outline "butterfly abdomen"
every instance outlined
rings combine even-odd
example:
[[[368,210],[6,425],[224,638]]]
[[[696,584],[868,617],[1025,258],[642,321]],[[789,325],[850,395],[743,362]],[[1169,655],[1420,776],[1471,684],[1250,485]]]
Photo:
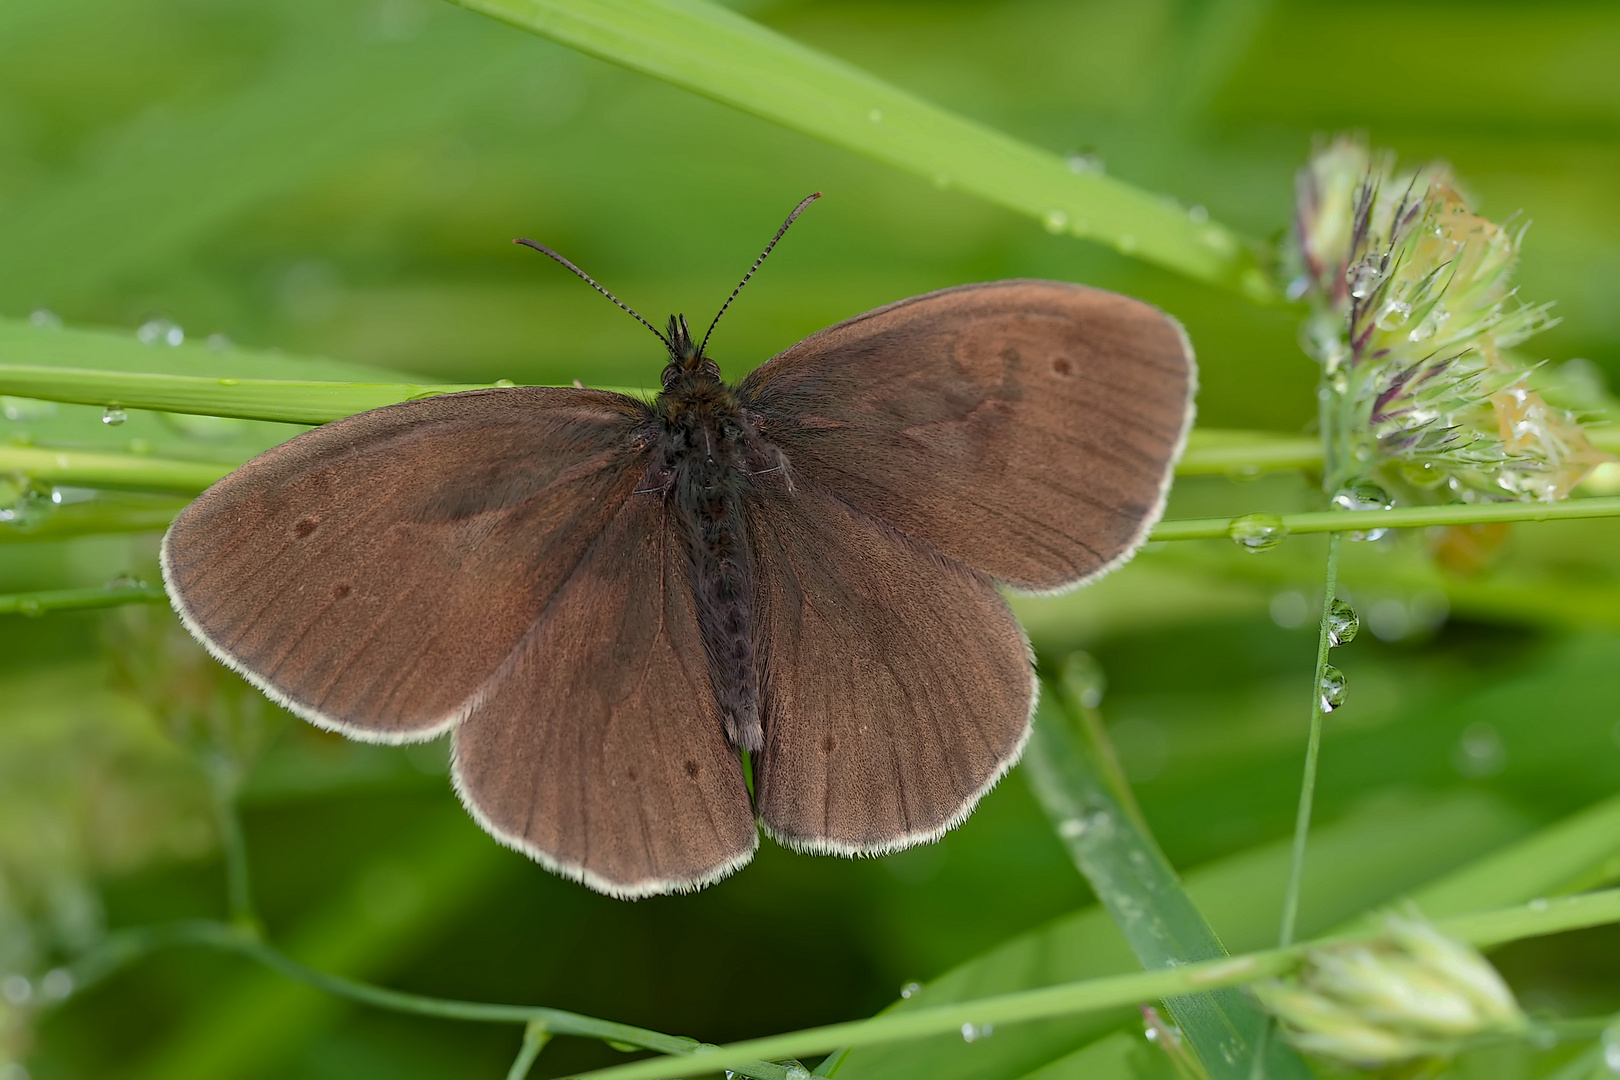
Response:
[[[754,583],[742,507],[749,476],[748,432],[726,388],[715,380],[692,385],[684,382],[671,388],[661,403],[665,426],[665,457],[671,477],[671,507],[686,534],[695,605],[713,687],[730,742],[755,753],[763,747],[754,638]]]

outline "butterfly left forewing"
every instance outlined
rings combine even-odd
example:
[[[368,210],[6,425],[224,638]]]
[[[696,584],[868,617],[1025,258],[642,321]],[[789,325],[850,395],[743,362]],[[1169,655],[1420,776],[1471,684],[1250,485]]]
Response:
[[[1027,734],[1035,687],[1025,638],[998,593],[986,577],[934,553],[851,509],[813,481],[796,482],[791,494],[781,477],[760,484],[747,503],[760,616],[758,653],[763,673],[764,749],[755,761],[756,801],[761,819],[776,838],[800,850],[845,854],[878,854],[936,838],[967,815],[980,797],[1016,760]]]
[[[645,405],[622,395],[578,389],[525,387],[452,394],[378,409],[317,428],[258,457],[208,490],[179,516],[164,540],[164,581],[181,619],[213,654],[302,717],[360,740],[394,742],[433,737],[458,722],[626,498],[647,467],[633,440],[648,414]]]

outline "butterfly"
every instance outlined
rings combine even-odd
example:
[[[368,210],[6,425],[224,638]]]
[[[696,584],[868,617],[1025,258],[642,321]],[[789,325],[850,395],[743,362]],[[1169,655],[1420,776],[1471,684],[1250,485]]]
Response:
[[[763,831],[795,851],[876,856],[940,838],[1019,759],[1038,695],[1029,644],[997,587],[1049,593],[1085,583],[1128,559],[1157,519],[1193,414],[1194,356],[1181,325],[1149,304],[1062,281],[1012,280],[950,288],[890,304],[813,334],[730,385],[679,316],[658,330],[545,245],[521,240],[558,260],[658,334],[668,351],[659,394],[650,402],[597,388],[528,386],[481,389],[391,405],[314,428],[252,460],[203,493],[171,525],[161,550],[164,582],[183,624],[217,658],[305,721],[361,741],[399,744],[452,735],[452,784],[469,812],[496,840],[597,891],[625,898],[702,888],[748,863]],[[813,196],[798,206],[737,288],[746,282]]]

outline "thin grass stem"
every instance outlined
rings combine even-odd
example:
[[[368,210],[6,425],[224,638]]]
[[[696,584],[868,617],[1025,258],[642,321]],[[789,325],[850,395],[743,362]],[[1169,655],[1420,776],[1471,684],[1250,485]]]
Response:
[[[518,1053],[508,1071],[507,1080],[525,1080],[538,1056],[550,1039],[551,1034],[542,1021],[532,1020],[525,1025],[523,1040]]]
[[[83,989],[106,978],[127,965],[159,951],[180,946],[208,947],[242,956],[314,989],[365,1005],[408,1014],[475,1022],[538,1025],[550,1035],[573,1035],[675,1055],[706,1052],[703,1044],[695,1040],[547,1007],[492,1004],[431,997],[384,988],[312,968],[283,953],[249,931],[217,920],[193,920],[184,922],[111,933],[98,947],[69,967],[75,988]],[[788,1068],[771,1062],[750,1060],[726,1066],[734,1072],[760,1080],[789,1080]]]
[[[167,596],[162,587],[136,582],[131,584],[6,594],[0,594],[0,614],[15,614],[34,616],[57,611],[94,609],[118,606],[131,603],[167,603]]]
[[[1278,945],[1285,948],[1294,942],[1308,836],[1313,809],[1320,749],[1322,722],[1325,711],[1323,687],[1331,645],[1330,628],[1331,610],[1335,595],[1341,533],[1329,533],[1324,583],[1324,594],[1314,678],[1312,686],[1309,730],[1294,832],[1289,871],[1285,889]]]
[[[739,1062],[761,1059],[801,1058],[846,1046],[856,1047],[958,1032],[964,1024],[1002,1024],[1076,1014],[1249,983],[1289,973],[1307,949],[1338,941],[1369,940],[1377,935],[1363,934],[1355,938],[1341,937],[1164,969],[1091,979],[952,1004],[885,1014],[869,1020],[846,1022],[699,1051],[682,1058],[656,1058],[586,1074],[593,1080],[672,1080],[736,1067]],[[1620,889],[1598,892],[1437,921],[1437,928],[1455,939],[1483,947],[1574,928],[1620,921]]]

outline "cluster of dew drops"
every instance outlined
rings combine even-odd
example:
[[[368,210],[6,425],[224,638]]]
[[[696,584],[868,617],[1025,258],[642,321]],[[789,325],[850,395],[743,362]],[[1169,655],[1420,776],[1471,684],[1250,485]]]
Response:
[[[1276,514],[1254,513],[1233,520],[1228,531],[1230,538],[1243,550],[1256,554],[1275,548],[1287,537],[1288,529],[1282,518]],[[1334,494],[1330,502],[1338,509],[1349,511],[1387,510],[1393,507],[1393,499],[1381,486],[1371,480],[1360,480],[1347,485]],[[1327,614],[1327,643],[1330,648],[1349,643],[1359,630],[1360,622],[1355,610],[1344,600],[1335,598],[1330,602]],[[1323,666],[1317,699],[1323,713],[1331,712],[1345,704],[1347,694],[1345,674],[1329,662]],[[1353,541],[1373,541],[1381,538],[1388,530],[1379,529],[1349,531],[1346,536]]]

